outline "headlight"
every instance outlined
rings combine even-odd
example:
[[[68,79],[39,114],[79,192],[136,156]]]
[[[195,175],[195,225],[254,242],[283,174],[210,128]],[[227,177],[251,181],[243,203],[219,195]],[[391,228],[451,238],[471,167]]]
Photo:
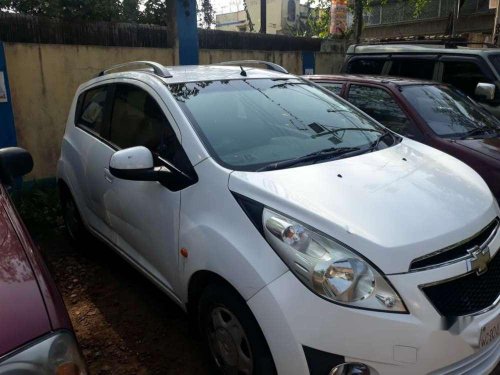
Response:
[[[296,276],[310,289],[322,297],[337,303],[368,309],[396,312],[407,312],[399,296],[379,272],[365,260],[342,244],[300,223],[264,207],[262,214],[263,233],[268,242]]]
[[[0,363],[0,375],[44,375],[48,374],[59,375],[86,375],[87,373],[85,365],[73,335],[68,332],[60,331],[62,332],[55,333],[17,353]]]

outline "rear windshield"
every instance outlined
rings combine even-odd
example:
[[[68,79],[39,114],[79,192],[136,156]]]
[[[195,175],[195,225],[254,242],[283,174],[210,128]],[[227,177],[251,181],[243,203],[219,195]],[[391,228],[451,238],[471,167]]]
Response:
[[[412,86],[402,86],[402,93],[420,115],[437,135],[444,137],[460,137],[467,136],[472,131],[481,130],[478,134],[485,135],[496,135],[500,130],[500,123],[496,118],[456,89],[449,86],[441,85],[412,85]]]
[[[299,157],[312,153],[336,147],[367,147],[377,140],[384,129],[361,112],[345,102],[304,81],[294,78],[292,79],[246,79],[175,84],[168,86],[171,92],[200,134],[210,152],[218,162],[229,168],[239,170],[256,170],[267,164]],[[372,129],[367,131],[361,129]]]

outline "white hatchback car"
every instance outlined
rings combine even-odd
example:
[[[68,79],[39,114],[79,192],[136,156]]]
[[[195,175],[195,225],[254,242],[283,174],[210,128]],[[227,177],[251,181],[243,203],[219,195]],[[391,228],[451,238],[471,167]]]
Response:
[[[500,358],[500,249],[499,207],[485,183],[471,168],[442,152],[394,134],[341,99],[275,65],[264,63],[267,69],[252,68],[253,61],[222,65],[167,68],[152,62],[136,62],[109,69],[78,88],[68,119],[57,172],[67,230],[78,241],[84,241],[88,231],[110,245],[151,279],[198,322],[217,369],[226,374],[484,374],[494,369]]]

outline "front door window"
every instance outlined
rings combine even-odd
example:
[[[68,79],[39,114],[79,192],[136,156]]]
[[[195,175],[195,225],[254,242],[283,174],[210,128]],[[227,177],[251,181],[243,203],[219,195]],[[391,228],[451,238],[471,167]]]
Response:
[[[452,85],[460,90],[468,96],[475,98],[475,89],[478,83],[482,82],[485,83],[493,83],[482,71],[478,64],[472,61],[443,61],[443,74],[442,81]]]
[[[351,85],[349,91],[348,100],[357,107],[393,131],[404,136],[415,138],[418,134],[418,130],[414,126],[400,107],[391,94],[384,89],[370,86],[358,85]]]

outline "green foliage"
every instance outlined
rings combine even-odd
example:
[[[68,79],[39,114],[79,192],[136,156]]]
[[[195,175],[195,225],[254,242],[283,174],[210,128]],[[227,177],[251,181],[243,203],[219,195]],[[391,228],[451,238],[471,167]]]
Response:
[[[168,8],[174,0],[145,0],[143,4],[145,8],[141,11],[139,6],[142,1],[138,0],[0,0],[0,9],[18,13],[64,19],[72,21],[76,20],[87,21],[107,21],[138,22],[162,25],[165,25],[168,17]]]
[[[117,21],[122,20],[122,12],[123,8],[121,0],[0,0],[0,8],[9,11],[32,15],[37,15],[70,20],[79,20]]]
[[[321,38],[325,38],[329,36],[330,32],[331,14],[331,1],[325,0],[316,1],[317,6],[314,10],[310,10],[307,21],[307,30],[309,30],[311,34],[310,36],[316,36]],[[309,0],[308,3],[309,7],[315,1]]]
[[[123,0],[122,4],[123,12],[122,19],[127,22],[131,22],[134,23],[138,21],[140,13],[139,8],[139,0]]]
[[[408,2],[414,6],[414,14],[413,14],[415,18],[419,16],[427,4],[429,0],[411,0]],[[460,6],[464,5],[463,4],[463,0],[460,1]]]
[[[0,0],[0,9],[5,11],[16,12],[30,15],[43,16],[68,20],[73,21],[79,20],[84,21],[115,21],[135,23],[136,22],[148,24],[166,25],[174,0]],[[197,0],[199,25],[208,28],[215,24],[215,12],[212,5],[213,0]],[[188,9],[190,0],[183,0],[181,5]],[[142,10],[140,5],[143,5]]]
[[[171,5],[168,0],[147,0],[144,4],[144,8],[139,18],[141,23],[161,25],[166,25],[169,13],[169,8]]]
[[[326,38],[330,37],[331,5],[331,0],[308,0],[306,3],[309,9],[306,21],[299,21],[296,26],[290,27],[286,30],[288,34],[296,36],[313,37]],[[362,23],[362,16],[364,11],[369,10],[374,2],[374,0],[351,0],[347,2],[350,10],[354,15],[355,24],[357,19]],[[416,17],[420,14],[427,4],[429,0],[397,0],[400,1],[405,1],[414,7],[414,16]],[[347,30],[340,36],[345,39],[349,39],[355,33],[356,25]],[[389,0],[381,0],[376,3],[386,4]]]
[[[296,36],[327,38],[330,34],[330,22],[331,14],[330,16],[331,0],[308,0],[306,4],[308,8],[308,13],[305,21],[299,20],[295,26],[288,26],[286,30],[288,34]]]

